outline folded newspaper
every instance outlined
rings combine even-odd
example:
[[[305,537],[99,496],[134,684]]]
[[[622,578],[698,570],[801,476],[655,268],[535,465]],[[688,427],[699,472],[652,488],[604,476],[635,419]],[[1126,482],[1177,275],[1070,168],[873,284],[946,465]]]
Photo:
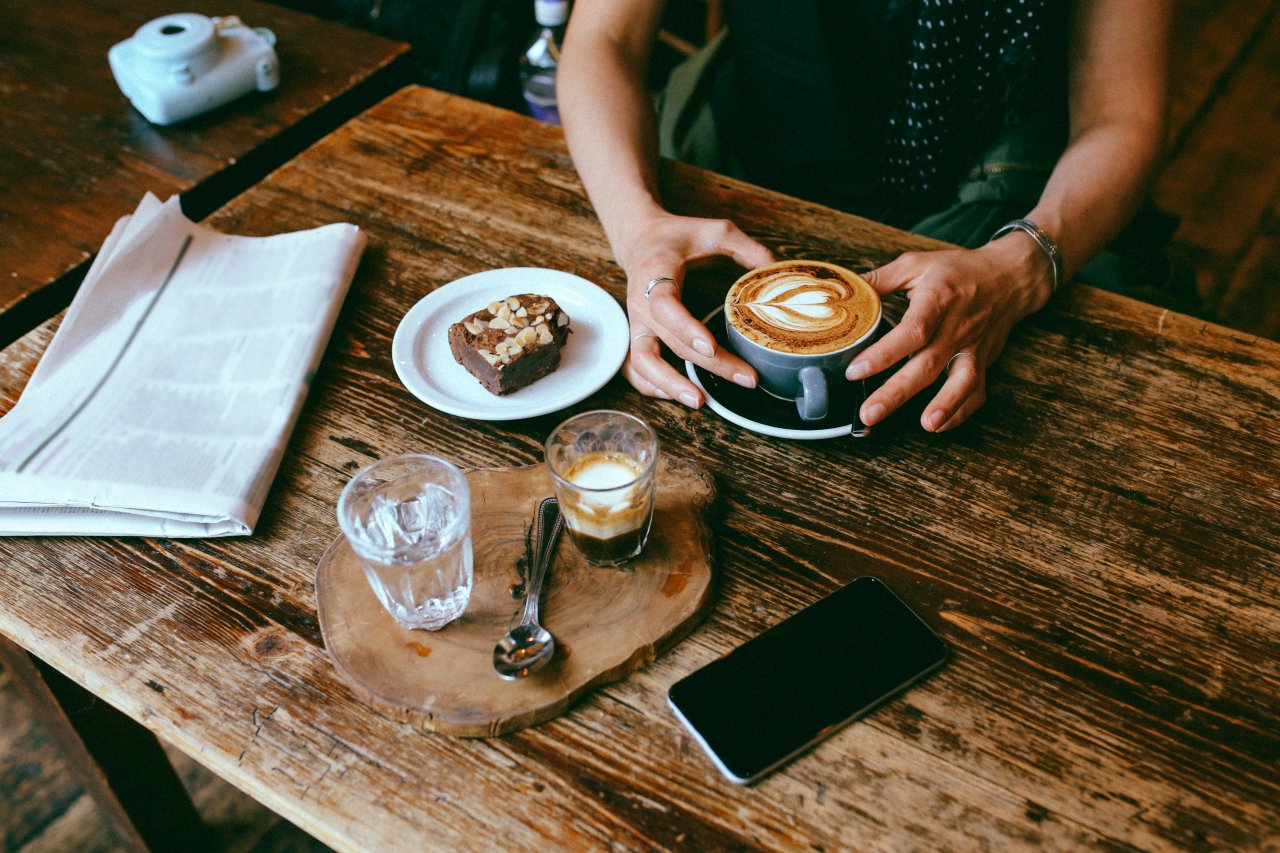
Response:
[[[109,235],[18,402],[0,421],[0,535],[135,535],[179,537],[251,534],[365,244],[364,235],[352,224],[339,224],[264,238],[228,236],[187,220],[174,197],[163,204],[149,194],[132,215],[121,219]]]

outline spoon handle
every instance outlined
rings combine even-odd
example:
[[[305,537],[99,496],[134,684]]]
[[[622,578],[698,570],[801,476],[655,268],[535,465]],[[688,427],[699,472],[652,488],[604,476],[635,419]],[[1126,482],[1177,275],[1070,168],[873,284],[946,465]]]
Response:
[[[564,521],[555,498],[547,498],[540,505],[538,515],[538,536],[534,558],[534,563],[527,585],[526,598],[521,623],[526,625],[534,623],[537,618],[542,585],[559,537],[563,529]]]
[[[857,438],[867,437],[871,433],[871,428],[861,420],[860,409],[867,399],[866,380],[858,380],[855,385],[852,412],[851,436]]]

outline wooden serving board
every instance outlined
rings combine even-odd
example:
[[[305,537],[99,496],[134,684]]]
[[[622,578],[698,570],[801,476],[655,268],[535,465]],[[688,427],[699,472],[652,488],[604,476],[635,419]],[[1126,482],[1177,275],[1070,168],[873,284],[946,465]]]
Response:
[[[561,539],[544,585],[540,620],[556,639],[557,651],[550,664],[526,679],[505,682],[492,670],[492,648],[518,619],[524,602],[512,593],[523,581],[519,565],[525,553],[526,534],[539,500],[554,493],[545,466],[476,470],[467,474],[472,490],[475,581],[469,606],[461,618],[437,632],[403,629],[374,597],[357,558],[340,535],[321,559],[316,578],[318,612],[325,645],[341,676],[362,694],[395,717],[443,733],[462,736],[495,736],[556,717],[593,686],[616,680],[650,662],[694,628],[711,609],[712,539],[710,516],[716,492],[712,477],[696,464],[664,455],[659,462],[657,499],[651,536],[642,556],[624,569],[595,567],[586,563],[566,535]]]

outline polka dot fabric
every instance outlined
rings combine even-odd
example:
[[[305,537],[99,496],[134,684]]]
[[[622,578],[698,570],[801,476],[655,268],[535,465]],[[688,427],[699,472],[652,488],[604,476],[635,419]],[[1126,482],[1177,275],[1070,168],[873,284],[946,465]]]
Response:
[[[1013,123],[1030,93],[1033,66],[1038,56],[1044,56],[1047,38],[1060,38],[1061,0],[919,0],[915,3],[891,3],[890,13],[914,13],[915,22],[908,53],[905,90],[888,123],[881,185],[889,194],[931,197],[953,191],[957,174],[975,154],[973,140],[993,123]]]

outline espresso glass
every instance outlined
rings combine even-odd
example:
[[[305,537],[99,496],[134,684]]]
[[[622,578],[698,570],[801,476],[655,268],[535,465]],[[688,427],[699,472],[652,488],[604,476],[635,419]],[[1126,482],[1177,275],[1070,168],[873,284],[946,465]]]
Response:
[[[545,457],[571,540],[589,563],[601,566],[619,566],[639,556],[645,547],[651,529],[656,488],[656,469],[659,453],[658,437],[646,422],[632,415],[612,410],[584,412],[565,421],[552,432],[545,443]]]
[[[373,591],[386,610],[405,628],[438,630],[463,614],[474,586],[469,484],[461,471],[445,459],[423,454],[409,454],[381,460],[358,472],[341,493],[336,513],[343,533],[360,561]]]

